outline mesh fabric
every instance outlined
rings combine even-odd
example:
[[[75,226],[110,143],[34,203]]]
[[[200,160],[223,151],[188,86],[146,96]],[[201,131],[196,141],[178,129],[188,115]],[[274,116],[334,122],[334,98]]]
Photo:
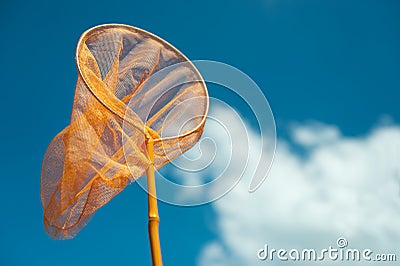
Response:
[[[201,136],[208,108],[207,90],[199,73],[186,57],[173,47],[156,36],[144,31],[130,26],[109,24],[96,27],[84,32],[78,43],[76,56],[78,76],[70,124],[53,139],[44,155],[41,178],[41,199],[44,210],[44,223],[47,233],[52,237],[58,239],[72,238],[88,223],[94,212],[108,202],[130,183],[143,176],[150,163],[145,147],[146,138],[152,138],[154,142],[155,167],[159,168],[192,147]]]

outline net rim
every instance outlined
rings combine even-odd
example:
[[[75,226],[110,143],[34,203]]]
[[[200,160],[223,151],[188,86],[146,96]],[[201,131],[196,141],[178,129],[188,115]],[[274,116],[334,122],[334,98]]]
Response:
[[[201,83],[204,89],[206,100],[206,106],[204,114],[199,124],[194,128],[179,135],[175,136],[160,138],[153,139],[153,141],[170,140],[177,139],[190,135],[195,132],[205,125],[209,110],[209,96],[206,84],[201,74],[194,64],[178,49],[167,41],[156,35],[143,29],[125,24],[113,23],[108,24],[103,24],[92,27],[83,32],[80,37],[77,44],[75,58],[76,63],[78,71],[78,75],[82,78],[82,80],[93,96],[107,109],[117,116],[123,121],[128,123],[137,129],[144,134],[147,135],[146,128],[148,126],[141,128],[136,125],[125,118],[125,114],[122,116],[119,112],[115,110],[111,107],[106,104],[96,93],[94,89],[90,86],[85,77],[81,68],[80,63],[80,52],[87,39],[92,35],[90,34],[98,30],[104,29],[121,28],[125,29],[129,31],[135,31],[142,34],[147,35],[157,41],[165,45],[184,58],[193,68],[194,71],[199,75]]]

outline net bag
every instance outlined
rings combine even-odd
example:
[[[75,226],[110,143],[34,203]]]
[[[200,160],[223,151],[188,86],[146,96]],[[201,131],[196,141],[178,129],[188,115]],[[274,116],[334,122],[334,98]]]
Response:
[[[78,42],[76,54],[78,76],[70,124],[59,133],[51,142],[44,156],[41,177],[41,199],[44,210],[44,226],[49,236],[56,239],[66,239],[74,237],[89,221],[95,211],[108,202],[128,185],[143,175],[151,163],[145,147],[146,139],[152,139],[154,146],[154,167],[158,169],[193,146],[201,136],[208,109],[208,97],[206,87],[199,73],[190,61],[175,48],[155,35],[131,26],[111,24],[94,27],[83,33]]]

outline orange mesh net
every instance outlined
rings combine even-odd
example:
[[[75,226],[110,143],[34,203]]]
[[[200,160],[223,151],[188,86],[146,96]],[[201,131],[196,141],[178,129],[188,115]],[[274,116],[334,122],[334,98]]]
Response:
[[[143,175],[151,163],[145,147],[146,138],[151,138],[154,142],[154,164],[157,169],[192,147],[200,137],[202,133],[208,108],[208,100],[206,87],[199,73],[183,54],[160,38],[142,30],[129,26],[112,24],[99,26],[86,31],[80,38],[77,48],[76,59],[79,72],[70,124],[53,139],[44,156],[41,177],[41,199],[44,210],[44,223],[47,233],[52,237],[58,239],[72,238],[88,223],[94,212],[108,202],[129,184]]]

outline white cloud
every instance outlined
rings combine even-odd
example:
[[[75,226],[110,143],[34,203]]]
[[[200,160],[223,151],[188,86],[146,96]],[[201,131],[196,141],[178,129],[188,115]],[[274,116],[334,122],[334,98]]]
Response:
[[[333,142],[339,139],[340,133],[337,127],[333,126],[329,126],[321,123],[315,122],[311,122],[307,125],[296,124],[291,127],[291,131],[293,140],[297,143],[303,146],[308,147],[317,145],[321,144],[325,144],[329,142]]]
[[[293,141],[304,148],[305,154],[299,154],[293,151],[292,142],[279,140],[273,167],[265,183],[254,193],[248,194],[248,187],[255,161],[251,159],[242,181],[227,195],[213,203],[217,216],[217,225],[219,229],[219,239],[205,246],[199,257],[198,265],[280,265],[279,261],[258,261],[256,252],[266,244],[271,248],[300,249],[309,248],[322,249],[331,246],[336,247],[336,239],[342,235],[349,241],[349,248],[370,249],[377,253],[397,253],[400,240],[400,127],[392,125],[378,127],[363,137],[343,137],[337,127],[318,123],[311,123],[306,125],[296,125],[290,128]],[[251,129],[248,133],[250,140],[250,159],[254,156],[261,140]],[[210,127],[204,134],[218,142],[217,131]],[[223,166],[217,164],[207,168],[203,175],[208,175]],[[232,156],[232,160],[240,160],[240,156]]]
[[[199,264],[202,265],[212,266],[229,265],[229,260],[226,256],[226,252],[222,247],[220,243],[214,242],[212,242],[207,244],[202,252],[202,255],[199,260]]]

